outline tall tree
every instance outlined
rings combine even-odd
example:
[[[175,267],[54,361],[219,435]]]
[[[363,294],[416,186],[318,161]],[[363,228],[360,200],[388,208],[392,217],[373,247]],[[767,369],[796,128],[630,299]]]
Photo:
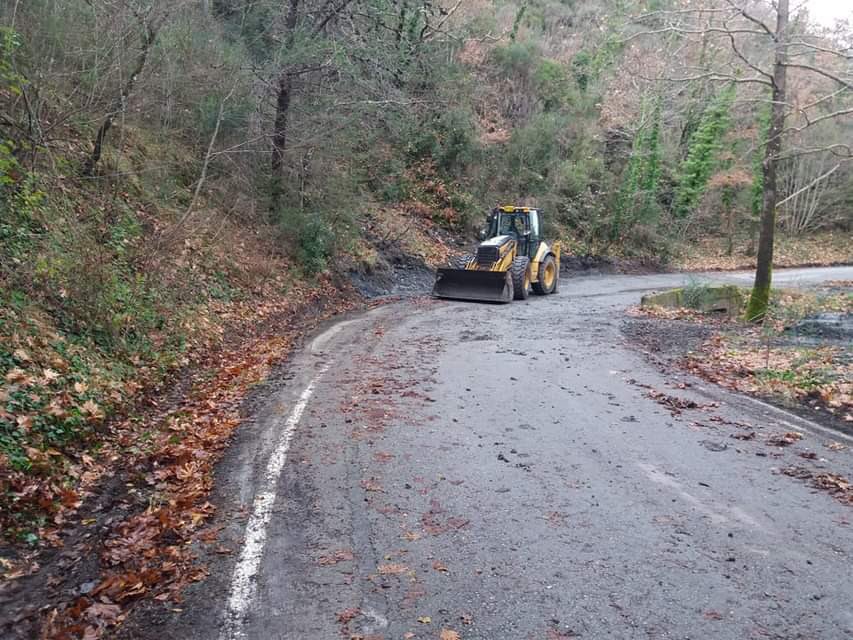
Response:
[[[777,0],[772,4],[757,3],[746,0],[688,0],[684,9],[655,11],[635,17],[633,23],[642,25],[642,29],[627,36],[625,40],[667,34],[673,50],[703,50],[710,44],[727,50],[727,55],[697,61],[696,72],[685,74],[682,59],[667,65],[652,79],[676,83],[711,82],[733,83],[742,89],[751,103],[763,103],[769,93],[770,117],[766,140],[758,140],[764,147],[760,184],[762,188],[760,227],[755,280],[747,309],[747,318],[752,321],[762,321],[766,315],[772,278],[773,251],[777,208],[779,204],[778,169],[781,160],[800,154],[810,154],[831,151],[845,160],[853,159],[853,148],[848,142],[837,142],[815,148],[789,148],[785,140],[792,132],[800,132],[825,122],[851,116],[853,112],[853,70],[849,45],[841,37],[833,38],[817,34],[810,28],[805,14],[791,15],[789,0]],[[821,95],[803,104],[792,104],[788,94],[789,75],[794,73],[811,83]],[[748,87],[764,86],[761,93],[749,92]],[[767,25],[770,18],[775,18],[775,29]]]
[[[777,201],[777,182],[779,158],[782,146],[786,114],[787,88],[787,60],[789,9],[789,0],[778,0],[776,26],[774,38],[775,46],[772,79],[772,98],[769,134],[763,164],[763,201],[760,224],[755,280],[746,312],[747,319],[751,321],[762,321],[767,312],[771,288]]]

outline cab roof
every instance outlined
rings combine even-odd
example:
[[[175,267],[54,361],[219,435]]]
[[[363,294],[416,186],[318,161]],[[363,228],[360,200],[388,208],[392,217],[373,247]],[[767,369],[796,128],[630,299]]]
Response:
[[[532,211],[540,211],[537,207],[522,206],[510,205],[503,205],[495,209],[505,213],[528,213]]]

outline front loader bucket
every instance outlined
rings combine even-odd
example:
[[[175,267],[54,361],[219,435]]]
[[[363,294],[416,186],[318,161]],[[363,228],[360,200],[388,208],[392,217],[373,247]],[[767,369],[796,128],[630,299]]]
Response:
[[[433,291],[434,296],[457,299],[507,303],[513,298],[506,272],[485,271],[445,268],[437,270],[437,277]]]

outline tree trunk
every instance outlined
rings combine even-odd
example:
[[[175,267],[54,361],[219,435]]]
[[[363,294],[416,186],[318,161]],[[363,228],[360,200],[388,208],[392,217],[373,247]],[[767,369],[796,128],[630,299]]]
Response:
[[[274,130],[272,138],[272,149],[271,172],[272,181],[271,198],[271,213],[274,217],[280,205],[284,178],[284,157],[287,140],[287,123],[292,91],[292,78],[286,69],[279,78],[274,125]]]
[[[280,72],[278,83],[274,129],[272,137],[271,179],[270,216],[274,222],[280,206],[284,183],[284,158],[287,140],[287,132],[288,114],[292,96],[293,80],[289,69],[285,66]],[[285,55],[292,49],[295,39],[295,31],[298,19],[299,4],[300,0],[290,0],[288,12],[285,21],[285,44],[284,49]]]
[[[134,68],[131,74],[119,94],[111,105],[110,109],[97,133],[91,154],[83,168],[84,175],[93,176],[102,155],[104,143],[109,132],[113,125],[115,117],[125,110],[127,101],[139,77],[145,68],[149,54],[155,42],[157,35],[157,28],[150,23],[143,25],[143,40],[141,49]]]
[[[763,320],[767,311],[771,285],[776,215],[778,158],[781,150],[785,116],[786,86],[786,44],[789,13],[789,0],[778,0],[773,79],[772,105],[770,126],[763,164],[763,199],[757,256],[757,265],[754,285],[747,308],[746,315],[748,321],[759,322]]]

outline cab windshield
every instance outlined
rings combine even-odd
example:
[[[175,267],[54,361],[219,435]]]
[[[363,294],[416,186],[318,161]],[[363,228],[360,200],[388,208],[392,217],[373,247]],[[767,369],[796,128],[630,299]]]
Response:
[[[525,234],[525,220],[526,214],[516,214],[510,213],[498,212],[493,214],[490,220],[489,237],[493,237],[503,235],[510,235],[520,239]]]

